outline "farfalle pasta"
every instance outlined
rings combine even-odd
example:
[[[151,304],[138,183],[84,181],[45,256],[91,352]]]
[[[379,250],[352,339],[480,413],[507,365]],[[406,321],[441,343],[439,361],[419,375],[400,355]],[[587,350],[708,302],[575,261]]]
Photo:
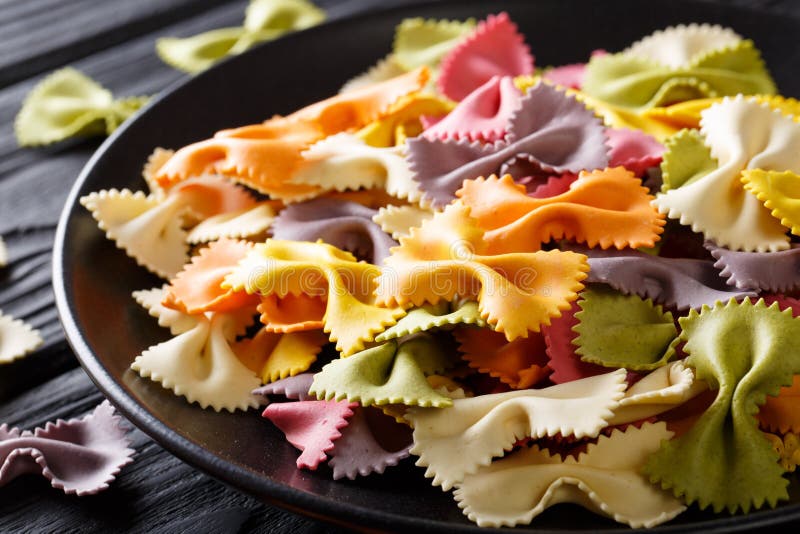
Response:
[[[82,199],[102,230],[137,262],[167,280],[162,287],[136,292],[133,296],[172,337],[130,357],[133,370],[201,407],[229,411],[257,409],[299,450],[296,467],[314,471],[327,464],[334,479],[373,476],[415,462],[434,485],[453,492],[455,503],[478,526],[527,525],[546,509],[568,501],[635,528],[657,526],[693,506],[732,513],[775,506],[789,497],[787,474],[800,463],[800,371],[797,231],[800,226],[800,103],[779,95],[754,43],[724,27],[705,25],[680,26],[656,32],[618,53],[586,50],[589,62],[535,70],[533,53],[507,13],[476,21],[409,19],[398,25],[391,53],[334,95],[286,116],[223,131],[187,146],[156,149],[143,167],[144,191],[102,191]],[[191,42],[218,41],[229,54],[269,37],[277,20],[253,1],[245,27],[193,38],[179,55],[196,55]],[[285,1],[294,21],[276,31],[313,24],[316,15],[297,0]],[[0,317],[0,362],[8,338],[15,348],[27,338]],[[190,57],[197,68],[218,58]]]

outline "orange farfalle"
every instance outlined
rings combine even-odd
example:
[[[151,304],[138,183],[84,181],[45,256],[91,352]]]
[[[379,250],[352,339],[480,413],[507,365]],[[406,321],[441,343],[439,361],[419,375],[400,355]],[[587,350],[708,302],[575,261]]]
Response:
[[[430,73],[424,67],[395,78],[313,104],[286,117],[276,117],[260,124],[220,131],[213,138],[189,145],[179,150],[159,169],[155,178],[162,187],[168,187],[189,177],[210,173],[222,174],[266,194],[285,200],[299,200],[316,195],[320,191],[314,186],[290,183],[290,179],[302,159],[301,152],[315,142],[335,133],[357,129],[381,117],[395,101],[405,95],[421,89],[427,82]]]
[[[508,342],[503,334],[488,329],[472,328],[463,328],[456,331],[455,336],[460,345],[459,349],[469,366],[482,373],[486,373],[515,389],[527,389],[544,379],[551,371],[547,364],[546,345],[542,334],[534,334]]]
[[[482,178],[465,181],[463,186],[456,194],[470,209],[470,214],[486,232],[488,254],[536,251],[552,239],[566,238],[606,249],[613,246],[619,249],[625,248],[652,247],[660,238],[666,218],[650,205],[653,198],[632,173],[621,167],[583,173],[564,194],[547,198],[532,198],[527,196],[525,187],[515,183],[511,176]]]
[[[225,313],[249,307],[254,307],[260,302],[257,295],[249,295],[243,291],[234,291],[219,287],[223,280],[238,264],[253,247],[248,242],[229,239],[222,239],[212,243],[192,259],[167,287],[162,304],[165,306],[191,315],[206,312],[216,312]]]
[[[767,396],[765,404],[761,408],[758,414],[758,418],[762,427],[774,432],[778,432],[782,434],[789,432],[800,433],[800,375],[795,375],[791,386],[781,388],[779,395],[776,397]]]
[[[323,298],[302,293],[298,294],[289,293],[282,297],[274,293],[266,296],[261,296],[261,302],[256,310],[261,314],[260,321],[265,325],[264,329],[268,332],[280,332],[284,333],[310,330],[323,328],[324,324],[323,319],[327,304]]]

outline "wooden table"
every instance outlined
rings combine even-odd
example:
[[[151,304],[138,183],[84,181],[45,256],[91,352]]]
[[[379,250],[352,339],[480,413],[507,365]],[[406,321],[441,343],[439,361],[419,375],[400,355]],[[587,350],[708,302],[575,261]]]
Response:
[[[55,310],[51,285],[51,251],[56,223],[69,188],[101,140],[76,140],[41,149],[19,149],[13,136],[13,121],[25,95],[46,74],[67,64],[80,69],[120,96],[156,94],[184,75],[162,63],[154,54],[154,40],[161,36],[185,36],[210,29],[241,24],[247,0],[218,1],[205,0],[0,0],[0,232],[8,246],[11,262],[8,268],[0,269],[0,309],[39,328],[46,342],[34,355],[10,365],[0,366],[0,421],[27,429],[55,419],[83,416],[104,398],[80,367],[66,343]],[[332,527],[271,507],[226,486],[179,461],[135,428],[130,434],[137,453],[134,463],[125,468],[110,489],[94,497],[76,498],[52,489],[43,477],[21,477],[0,490],[0,532],[153,531],[182,532],[335,532]],[[317,0],[333,18],[372,8],[409,2],[405,0]],[[795,0],[736,0],[737,4],[756,5],[770,11],[800,16],[800,3]]]

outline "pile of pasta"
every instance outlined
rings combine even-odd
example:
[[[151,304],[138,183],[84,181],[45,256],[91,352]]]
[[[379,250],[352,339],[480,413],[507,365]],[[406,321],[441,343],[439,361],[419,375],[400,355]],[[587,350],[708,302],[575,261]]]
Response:
[[[689,25],[660,30],[618,53],[595,51],[586,63],[539,69],[517,26],[503,12],[482,21],[404,20],[397,29],[392,52],[367,72],[347,83],[339,94],[263,123],[229,129],[175,151],[156,149],[143,170],[149,192],[105,190],[81,199],[108,237],[141,265],[168,281],[164,286],[135,292],[134,297],[174,337],[135,356],[131,369],[207,409],[235,411],[258,407],[298,450],[297,468],[314,470],[326,463],[335,479],[381,473],[408,456],[480,526],[524,525],[554,503],[573,502],[632,527],[651,527],[674,518],[691,505],[734,513],[775,506],[788,497],[789,476],[800,459],[800,344],[800,301],[795,300],[800,262],[800,103],[780,96],[753,42],[719,26]]]

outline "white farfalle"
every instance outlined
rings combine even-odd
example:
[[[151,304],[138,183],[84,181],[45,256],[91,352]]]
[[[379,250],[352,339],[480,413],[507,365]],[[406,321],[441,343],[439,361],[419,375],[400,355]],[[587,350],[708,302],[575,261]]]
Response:
[[[453,406],[445,409],[425,408],[410,408],[405,416],[414,426],[414,445],[410,452],[420,457],[415,465],[427,467],[425,476],[433,479],[432,483],[448,490],[482,466],[489,465],[493,458],[501,456],[517,442],[527,437],[538,438],[560,434],[564,436],[594,437],[605,427],[624,394],[626,373],[623,368],[613,372],[540,389],[531,389],[486,395],[453,401]]]
[[[734,250],[769,252],[787,249],[790,245],[785,229],[755,195],[745,189],[741,181],[742,170],[753,169],[800,172],[800,126],[788,117],[754,100],[739,96],[733,99],[727,98],[702,112],[701,132],[712,155],[718,162],[718,168],[680,187],[658,195],[653,204],[663,213],[711,239],[718,245]]]
[[[634,43],[622,53],[627,55],[647,59],[672,68],[679,68],[687,65],[695,58],[703,54],[733,46],[743,39],[731,29],[722,27],[718,25],[700,24],[691,24],[669,27],[655,32]]]
[[[211,406],[215,411],[245,409],[259,406],[259,400],[250,392],[261,385],[260,379],[238,359],[232,348],[238,335],[243,335],[252,318],[252,314],[246,311],[228,314],[216,313],[189,315],[164,307],[161,303],[164,293],[163,288],[134,292],[137,302],[148,310],[151,316],[158,318],[160,326],[169,328],[174,338],[149,348],[136,358],[130,367],[144,378],[149,378],[178,395],[186,397],[189,402],[197,402],[204,408]]]
[[[410,229],[420,227],[424,221],[432,219],[435,213],[432,209],[422,207],[414,205],[408,205],[400,206],[391,205],[379,208],[378,213],[373,216],[372,220],[385,232],[391,235],[393,239],[398,240],[402,237],[406,237],[410,235]]]
[[[365,72],[351,79],[342,86],[339,93],[342,94],[358,90],[373,84],[385,81],[403,74],[407,71],[396,62],[395,58],[390,54],[379,61]]]
[[[5,315],[0,310],[0,364],[10,363],[27,355],[42,345],[43,341],[39,332],[26,323],[22,321],[9,316]]]
[[[368,145],[357,136],[347,133],[341,133],[329,137],[313,145],[307,150],[303,152],[304,164],[292,178],[293,183],[318,186],[325,190],[334,191],[356,190],[362,188],[384,188],[390,195],[413,202],[418,202],[422,196],[417,184],[412,178],[412,173],[400,147],[379,148]]]
[[[275,210],[269,202],[262,202],[251,208],[217,215],[204,220],[188,232],[187,243],[196,244],[214,241],[224,238],[237,239],[245,238],[263,233],[270,227],[276,215]]]
[[[188,246],[185,242],[187,234],[182,227],[181,214],[188,208],[180,196],[167,197],[162,199],[153,194],[146,196],[141,192],[134,193],[127,189],[120,191],[112,189],[95,193],[81,198],[81,204],[91,212],[102,231],[140,265],[166,279],[172,278],[181,270],[188,259]]]
[[[695,380],[693,371],[685,366],[683,361],[675,361],[650,373],[637,382],[627,390],[613,416],[609,421],[609,425],[619,425],[643,420],[661,414],[682,404],[706,390],[706,382]]]
[[[161,197],[165,195],[165,191],[158,183],[155,179],[158,170],[174,155],[175,151],[158,147],[156,147],[149,157],[142,171],[142,176],[148,187],[150,193]]]
[[[684,511],[686,507],[677,499],[650,482],[640,471],[649,455],[657,451],[663,441],[674,436],[663,421],[655,424],[645,424],[640,428],[630,427],[624,432],[616,430],[609,436],[602,436],[576,459],[570,456],[564,460],[536,447],[523,448],[465,478],[454,493],[454,497],[469,519],[484,527],[512,526],[529,523],[547,508],[559,503],[574,503],[635,528],[649,528],[668,521]]]
[[[8,255],[6,246],[4,241],[0,235],[0,267],[6,266],[8,262]]]

